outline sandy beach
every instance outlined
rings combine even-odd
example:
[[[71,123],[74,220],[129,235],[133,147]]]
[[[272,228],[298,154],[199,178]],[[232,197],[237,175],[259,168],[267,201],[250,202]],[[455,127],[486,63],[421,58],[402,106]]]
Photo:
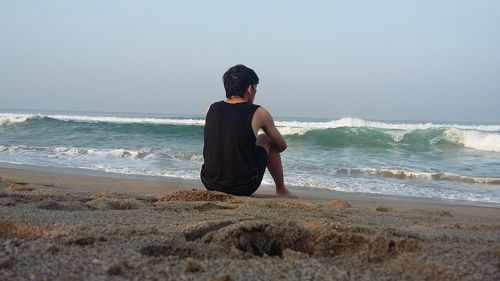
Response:
[[[270,189],[259,191],[252,197],[236,197],[204,190],[199,183],[177,182],[170,180],[136,179],[59,173],[55,168],[51,173],[15,168],[0,168],[0,280],[500,280],[500,208],[460,204],[453,201],[441,202],[369,195],[299,192],[299,199],[276,198]]]

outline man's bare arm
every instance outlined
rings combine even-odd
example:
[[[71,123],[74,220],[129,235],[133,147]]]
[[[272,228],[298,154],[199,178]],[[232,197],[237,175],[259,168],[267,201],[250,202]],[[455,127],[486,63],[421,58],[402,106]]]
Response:
[[[278,152],[282,152],[288,147],[286,142],[276,127],[273,119],[270,113],[266,110],[264,108],[260,107],[257,111],[260,128],[262,128],[266,134],[271,140],[273,145]]]

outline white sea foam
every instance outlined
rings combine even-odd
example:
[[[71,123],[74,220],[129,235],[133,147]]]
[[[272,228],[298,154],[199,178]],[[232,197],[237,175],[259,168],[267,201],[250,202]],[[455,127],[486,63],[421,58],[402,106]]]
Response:
[[[191,171],[191,172],[183,170],[177,171],[170,171],[158,169],[151,169],[123,168],[119,168],[108,165],[97,164],[90,167],[84,167],[85,169],[89,169],[107,172],[108,173],[113,173],[133,175],[159,176],[163,177],[182,178],[182,179],[195,180],[199,178],[199,174],[198,171]]]
[[[276,125],[281,129],[283,134],[298,134],[306,132],[310,130],[335,128],[344,127],[362,127],[409,131],[414,130],[423,130],[435,128],[454,128],[466,130],[473,130],[491,132],[500,132],[500,125],[471,125],[449,124],[417,123],[392,123],[368,121],[358,118],[346,117],[335,120],[329,121],[277,121]],[[203,126],[206,120],[202,119],[162,118],[140,117],[93,116],[80,115],[34,114],[0,113],[0,120],[6,120],[2,122],[20,123],[32,118],[38,118],[47,117],[63,121],[96,122],[123,123],[165,124],[178,125],[192,125]]]
[[[78,148],[70,147],[51,147],[29,146],[17,145],[19,146],[4,146],[0,145],[0,152],[27,153],[32,153],[36,155],[46,155],[48,156],[55,155],[67,157],[97,157],[112,158],[148,159],[155,157],[165,159],[174,159],[184,161],[192,161],[199,162],[203,160],[203,155],[193,152],[175,151],[146,148],[138,150],[126,149],[121,148],[111,149]]]
[[[23,122],[31,118],[41,118],[46,117],[62,121],[89,122],[95,123],[100,122],[127,124],[139,123],[140,124],[157,124],[180,125],[194,125],[201,126],[205,123],[204,119],[191,119],[169,118],[160,118],[138,117],[125,117],[103,116],[68,115],[57,115],[27,114],[5,113],[0,113],[0,127],[5,122],[18,123]]]
[[[445,139],[451,142],[463,145],[466,147],[475,149],[480,150],[489,151],[500,152],[500,134],[495,134],[469,130],[461,130],[454,128],[449,128],[444,133]]]
[[[61,115],[48,115],[47,117],[63,121],[69,121],[92,122],[97,122],[120,123],[132,123],[155,124],[182,125],[197,125],[199,126],[204,125],[205,120],[201,119],[186,119],[164,118],[149,118],[127,117],[118,117],[96,116],[83,116]]]
[[[71,155],[75,156],[84,155],[88,154],[88,150],[86,149],[71,148],[61,147],[57,147],[52,149],[46,149],[49,151],[53,151],[53,152],[62,154],[67,155]]]
[[[389,178],[404,179],[417,180],[440,180],[460,182],[500,185],[500,178],[494,177],[483,177],[469,176],[450,173],[444,172],[437,172],[433,173],[427,172],[420,172],[401,169],[375,168],[344,168],[336,170],[339,175],[345,174],[352,175],[372,175],[384,177]]]
[[[24,122],[29,119],[33,115],[11,114],[6,114],[0,113],[0,127],[12,125],[18,123],[20,123]]]
[[[138,154],[139,156],[139,152],[137,151],[122,149],[114,149],[110,151],[110,154],[116,157],[133,157],[133,158],[137,157]]]
[[[317,129],[330,129],[344,127],[362,127],[395,130],[411,131],[416,130],[424,130],[438,128],[453,128],[467,130],[473,130],[491,132],[496,132],[500,131],[500,125],[470,125],[448,124],[418,123],[391,123],[367,121],[356,118],[347,117],[336,120],[323,122],[310,122],[288,121],[277,121],[276,124],[280,129],[280,131],[283,130],[282,134],[302,134],[310,130]]]
[[[389,134],[395,143],[396,142],[400,142],[404,137],[406,133],[410,132],[412,131],[396,131],[392,130],[387,132],[387,134]]]

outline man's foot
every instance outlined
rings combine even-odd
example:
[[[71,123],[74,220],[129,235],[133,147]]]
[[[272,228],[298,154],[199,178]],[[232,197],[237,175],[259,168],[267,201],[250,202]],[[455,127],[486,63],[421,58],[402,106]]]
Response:
[[[282,188],[284,189],[276,189],[276,194],[280,197],[293,198],[297,198],[299,197],[289,191],[287,188]]]

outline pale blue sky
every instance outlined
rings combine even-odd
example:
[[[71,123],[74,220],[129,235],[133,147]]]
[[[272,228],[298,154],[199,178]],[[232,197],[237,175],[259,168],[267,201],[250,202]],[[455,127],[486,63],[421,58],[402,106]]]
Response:
[[[153,1],[66,1],[28,1],[0,0],[0,109],[67,110],[172,113],[200,114],[209,103],[225,98],[220,76],[232,65],[242,63],[254,69],[261,79],[256,100],[276,116],[319,117],[334,119],[349,116],[367,119],[464,121],[500,123],[500,1]]]

